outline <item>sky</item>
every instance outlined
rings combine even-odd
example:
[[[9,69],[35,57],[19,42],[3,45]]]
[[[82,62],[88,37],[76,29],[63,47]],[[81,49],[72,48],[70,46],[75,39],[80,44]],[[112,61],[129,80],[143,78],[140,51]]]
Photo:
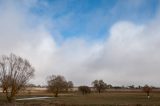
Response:
[[[144,85],[146,84],[154,86],[160,86],[160,82],[159,78],[160,72],[160,0],[0,0],[0,55],[13,53],[24,58],[29,60],[29,61],[35,69],[35,76],[30,82],[38,85],[45,85],[46,83],[47,76],[54,75],[63,75],[68,80],[72,80],[75,86],[83,85],[87,85],[91,86],[91,82],[97,79],[102,79],[108,84],[121,86],[122,85],[126,86],[133,85]]]

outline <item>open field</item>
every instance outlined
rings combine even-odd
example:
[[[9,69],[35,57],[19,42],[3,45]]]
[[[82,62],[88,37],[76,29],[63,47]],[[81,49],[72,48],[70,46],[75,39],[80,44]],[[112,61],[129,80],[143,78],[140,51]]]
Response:
[[[16,104],[19,104],[19,106],[40,106],[51,106],[55,104],[68,105],[88,105],[88,106],[92,105],[96,106],[97,105],[116,106],[120,105],[121,106],[160,106],[160,93],[158,92],[151,93],[151,98],[149,99],[146,98],[146,94],[142,92],[107,92],[105,93],[100,94],[96,93],[93,93],[85,95],[82,95],[78,93],[70,93],[62,94],[58,97],[56,98],[52,98],[36,100],[28,100],[16,101]],[[19,95],[15,98],[19,99],[21,98],[32,97],[38,97],[47,96],[52,97],[52,95],[51,94],[43,93],[39,94],[35,93],[33,93],[28,95],[26,94]],[[0,98],[1,102],[5,100],[4,96],[1,94]],[[1,103],[0,105],[1,106]]]

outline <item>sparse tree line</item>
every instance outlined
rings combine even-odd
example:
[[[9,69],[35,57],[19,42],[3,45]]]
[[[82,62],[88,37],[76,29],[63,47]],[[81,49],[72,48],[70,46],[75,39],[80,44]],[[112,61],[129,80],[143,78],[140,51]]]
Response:
[[[22,57],[14,55],[15,54],[11,54],[8,56],[4,55],[0,57],[0,83],[2,90],[2,91],[6,96],[7,100],[10,102],[14,101],[15,96],[17,95],[19,91],[25,87],[28,82],[34,75],[35,70],[33,66],[30,64],[28,60],[22,58]],[[53,93],[55,97],[58,97],[58,94],[65,91],[71,90],[73,87],[74,86],[72,81],[67,81],[64,76],[58,75],[52,75],[47,78],[47,87],[49,92]],[[80,86],[78,87],[78,91],[82,93],[84,95],[90,93],[91,93],[92,89],[93,89],[99,93],[100,93],[108,88],[115,88],[111,86],[113,85],[108,84],[108,85],[102,80],[95,80],[90,84],[92,84],[92,88],[84,85],[85,86]],[[152,89],[152,88],[147,85],[143,87],[141,87],[146,94],[149,99],[149,95]],[[29,87],[32,86],[32,87],[36,85],[31,84],[27,86]],[[133,86],[129,86],[129,88],[136,88]]]

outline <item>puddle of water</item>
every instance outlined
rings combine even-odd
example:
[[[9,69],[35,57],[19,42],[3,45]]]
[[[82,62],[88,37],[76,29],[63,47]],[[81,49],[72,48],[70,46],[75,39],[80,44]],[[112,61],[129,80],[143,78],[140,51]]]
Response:
[[[15,99],[18,100],[37,100],[44,99],[53,98],[55,97],[30,97],[32,98],[27,98]]]

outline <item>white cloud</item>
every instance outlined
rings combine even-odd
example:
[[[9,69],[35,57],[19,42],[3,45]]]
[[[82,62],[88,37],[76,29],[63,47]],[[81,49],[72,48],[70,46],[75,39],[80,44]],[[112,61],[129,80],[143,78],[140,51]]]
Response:
[[[91,43],[82,38],[76,38],[72,39],[64,40],[62,44],[60,45],[56,42],[53,35],[51,35],[46,24],[47,23],[44,19],[42,22],[31,27],[28,23],[32,21],[32,14],[23,10],[15,8],[13,1],[9,6],[4,4],[3,9],[5,11],[0,11],[0,49],[0,54],[8,54],[11,52],[26,58],[32,63],[36,70],[35,77],[32,82],[39,84],[44,84],[47,76],[53,74],[60,74],[65,76],[69,80],[74,81],[76,85],[85,84],[90,84],[92,80],[99,79],[103,79],[107,82],[115,85],[140,84],[144,84],[148,83],[154,85],[158,85],[159,73],[160,65],[160,51],[159,49],[160,45],[159,40],[160,42],[160,21],[158,18],[145,25],[138,25],[131,22],[124,21],[115,23],[111,28],[109,38],[108,37],[104,43],[98,42]],[[30,6],[33,4],[26,4]],[[54,31],[57,33],[57,30]]]
[[[32,14],[27,13],[23,13],[23,10],[20,10],[16,8],[14,3],[10,2],[6,2],[7,4],[5,4],[4,5],[2,13],[0,15],[1,19],[0,20],[0,43],[1,41],[0,48],[1,48],[0,51],[1,54],[8,54],[12,52],[23,57],[27,58],[32,63],[36,70],[35,78],[36,82],[41,81],[43,81],[43,78],[40,77],[46,77],[44,76],[43,76],[48,69],[49,68],[50,69],[52,61],[53,55],[56,49],[56,45],[54,40],[49,32],[46,28],[45,26],[45,22],[33,27],[32,27],[27,23]],[[9,4],[7,3],[11,3],[12,4]]]
[[[113,77],[108,80],[113,79],[110,81],[115,81],[111,83],[113,83],[117,84],[120,82],[126,84],[134,83],[137,84],[144,84],[146,83],[158,85],[158,78],[159,68],[160,58],[159,56],[160,50],[158,50],[159,46],[160,43],[158,43],[160,39],[159,36],[160,31],[158,29],[159,25],[155,24],[159,22],[159,20],[156,20],[156,22],[151,22],[150,24],[144,25],[137,25],[130,22],[120,22],[115,24],[111,29],[111,33],[109,38],[105,45],[104,54],[102,55],[102,59],[104,62],[106,67],[105,68],[112,72],[114,72],[109,76]]]

